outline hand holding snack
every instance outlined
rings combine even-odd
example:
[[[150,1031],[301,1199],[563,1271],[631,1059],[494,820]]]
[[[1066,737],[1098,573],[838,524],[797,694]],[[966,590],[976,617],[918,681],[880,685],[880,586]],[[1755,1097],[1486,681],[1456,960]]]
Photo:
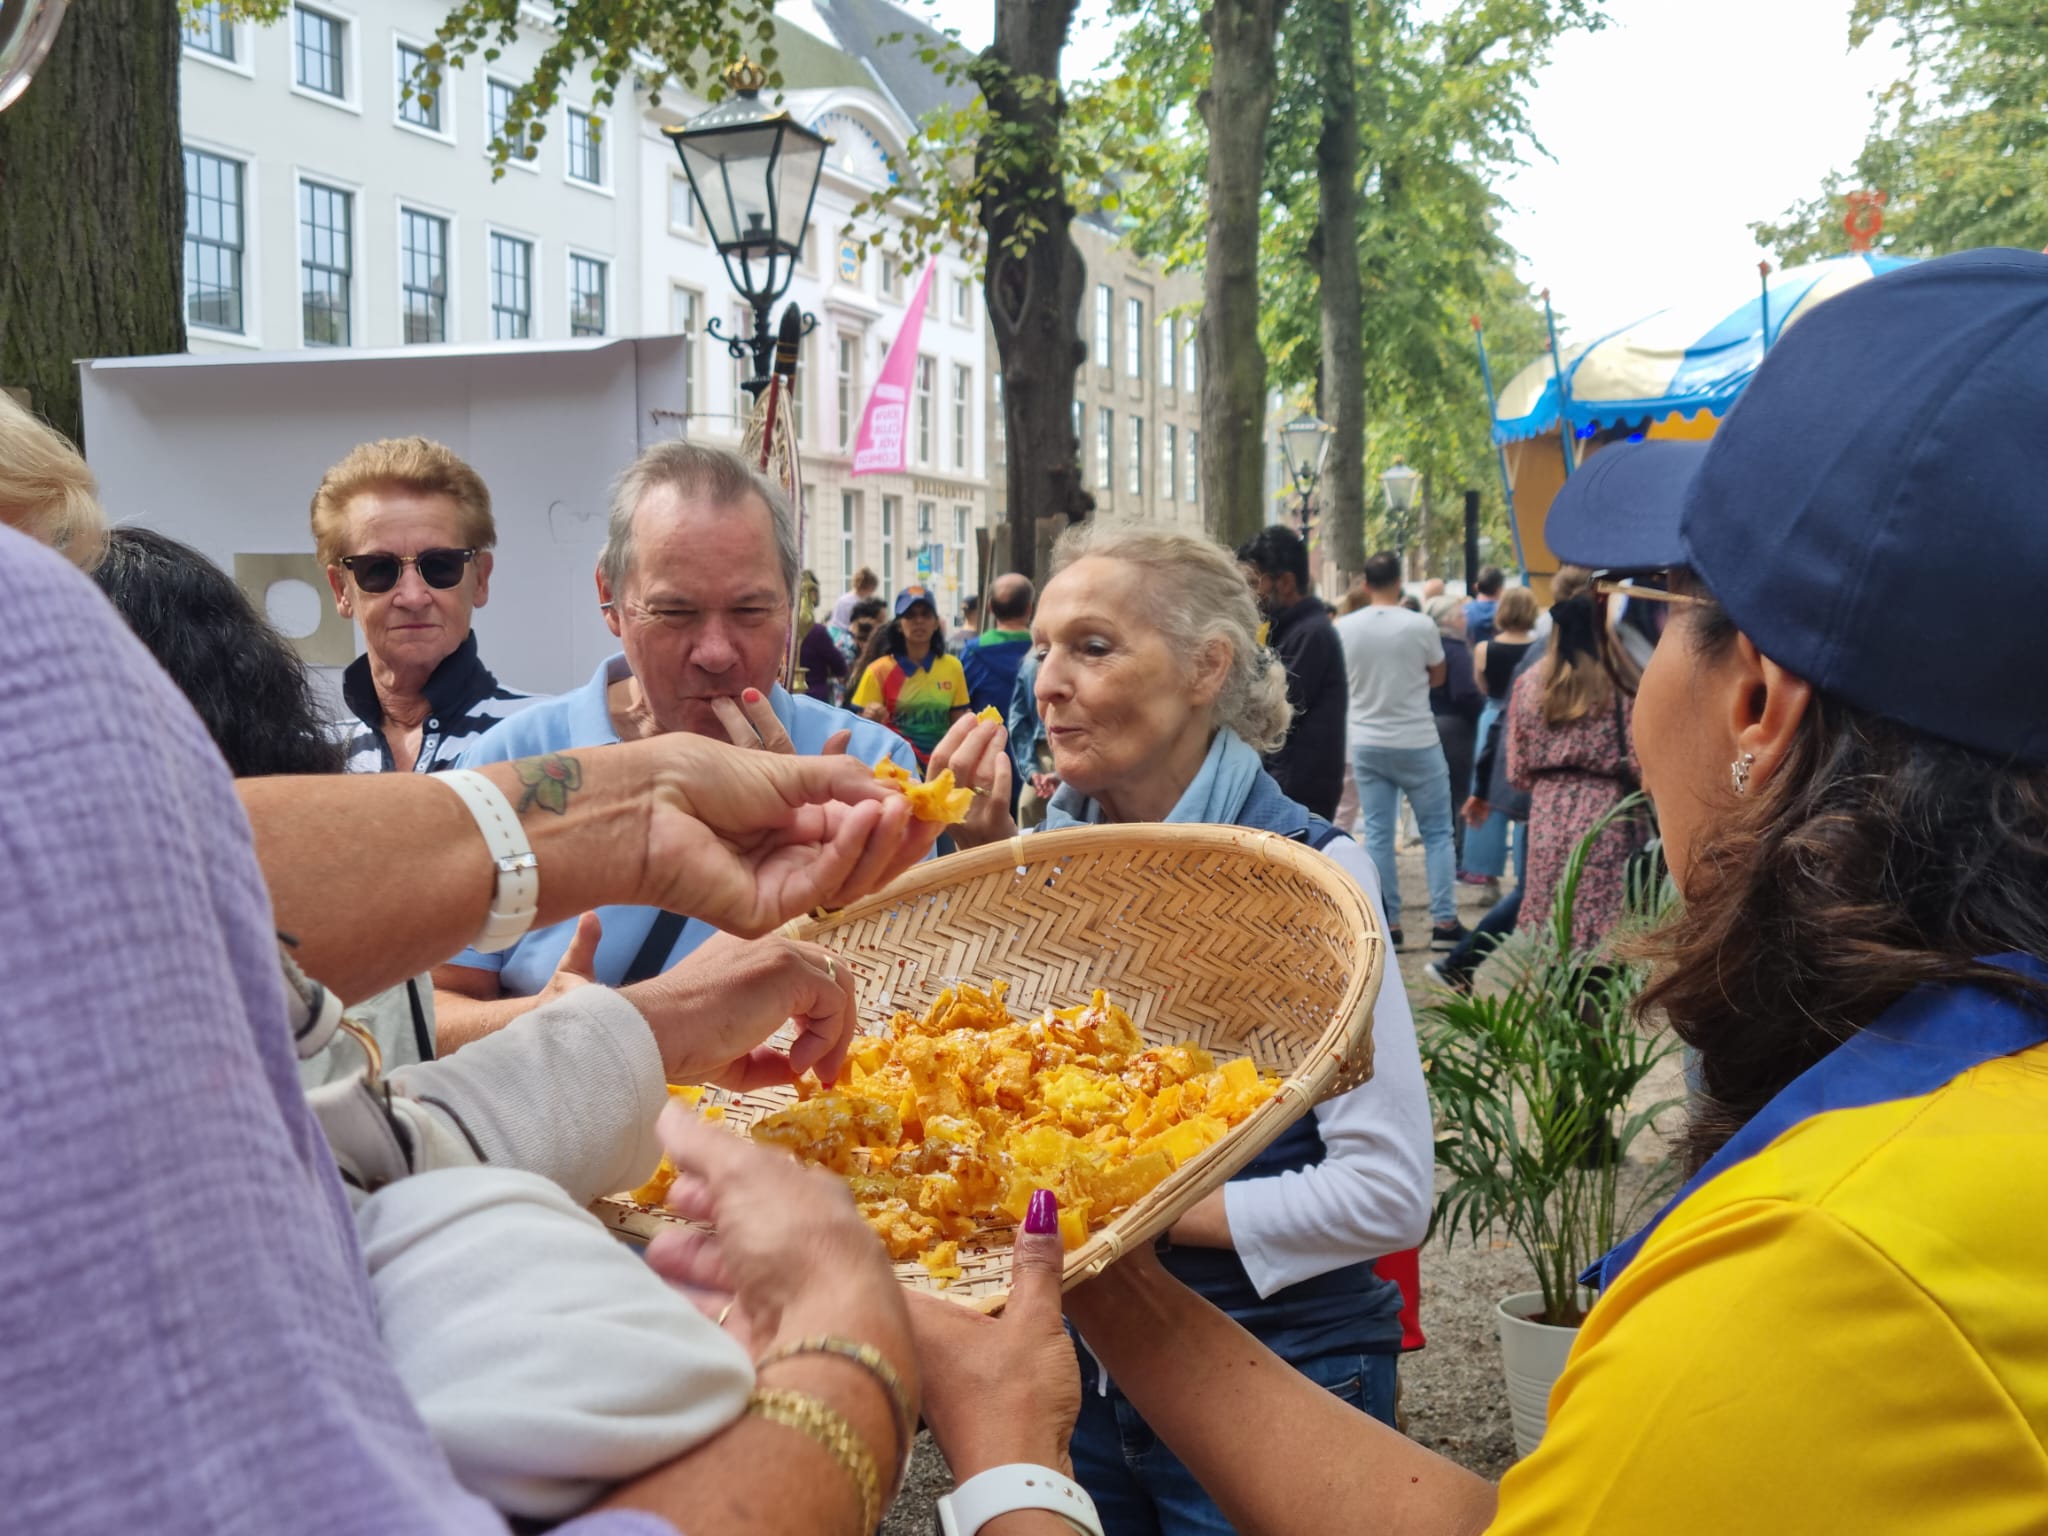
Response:
[[[1015,836],[1018,830],[1009,810],[1012,772],[1008,747],[1008,733],[994,707],[956,721],[931,754],[928,771],[935,781],[941,774],[974,791],[974,798],[953,835],[959,847],[969,848]]]

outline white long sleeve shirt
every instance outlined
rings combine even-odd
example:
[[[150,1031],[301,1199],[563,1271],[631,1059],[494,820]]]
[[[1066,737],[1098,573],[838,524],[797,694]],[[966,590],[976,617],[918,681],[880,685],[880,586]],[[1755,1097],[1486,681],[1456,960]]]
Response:
[[[1426,1234],[1432,1200],[1434,1158],[1431,1118],[1410,1006],[1394,957],[1390,952],[1373,1016],[1373,1076],[1364,1085],[1317,1106],[1314,1111],[1327,1156],[1317,1166],[1268,1177],[1235,1180],[1225,1186],[1225,1208],[1235,1249],[1262,1298],[1332,1270],[1417,1246]],[[1376,869],[1363,849],[1346,837],[1330,843],[1322,853],[1345,870],[1377,907],[1381,894]]]

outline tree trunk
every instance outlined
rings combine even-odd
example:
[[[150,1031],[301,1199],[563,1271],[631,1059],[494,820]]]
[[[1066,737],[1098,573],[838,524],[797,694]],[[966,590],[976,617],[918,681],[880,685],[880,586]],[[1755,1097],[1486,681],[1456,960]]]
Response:
[[[74,440],[83,440],[77,359],[184,351],[183,288],[184,189],[179,112],[180,17],[175,0],[127,0],[121,4],[73,4],[49,55],[20,100],[0,117],[0,383],[28,388],[35,409]]]
[[[1315,42],[1322,119],[1316,150],[1319,192],[1322,413],[1334,429],[1317,495],[1323,509],[1320,527],[1323,545],[1335,562],[1341,589],[1362,572],[1364,560],[1364,356],[1360,269],[1358,172],[1360,151],[1351,0],[1320,0]]]
[[[985,175],[992,155],[1003,157],[1000,184],[981,200],[981,223],[988,240],[986,299],[1002,374],[1008,457],[1005,472],[1010,539],[1007,568],[1037,579],[1040,530],[1087,517],[1095,504],[1084,488],[1072,416],[1076,373],[1087,355],[1078,330],[1087,273],[1069,232],[1073,215],[1058,165],[1058,142],[1065,101],[1057,92],[1028,94],[1017,87],[1026,78],[1055,81],[1076,0],[997,0],[995,37],[972,71],[995,123],[976,154]]]
[[[1196,102],[1209,133],[1207,237],[1203,307],[1198,330],[1201,364],[1201,489],[1209,531],[1233,548],[1265,523],[1264,467],[1266,368],[1258,337],[1260,302],[1258,267],[1266,132],[1276,91],[1275,42],[1284,0],[1214,0],[1206,17],[1212,57],[1210,84]]]

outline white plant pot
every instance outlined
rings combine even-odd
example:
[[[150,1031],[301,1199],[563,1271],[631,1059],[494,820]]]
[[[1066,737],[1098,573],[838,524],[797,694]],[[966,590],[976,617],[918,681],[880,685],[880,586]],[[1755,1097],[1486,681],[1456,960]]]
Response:
[[[1498,1304],[1497,1312],[1516,1455],[1526,1458],[1538,1445],[1546,1428],[1548,1400],[1553,1386],[1563,1369],[1578,1332],[1576,1328],[1551,1325],[1531,1320],[1544,1309],[1540,1290],[1510,1295]]]

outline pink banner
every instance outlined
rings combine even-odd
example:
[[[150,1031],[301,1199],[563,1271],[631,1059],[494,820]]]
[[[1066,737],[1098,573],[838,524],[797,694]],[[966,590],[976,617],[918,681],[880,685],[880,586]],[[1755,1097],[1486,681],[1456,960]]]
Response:
[[[911,300],[905,319],[887,354],[861,418],[854,446],[851,475],[900,471],[906,468],[908,411],[914,380],[919,338],[934,269],[928,264]]]

